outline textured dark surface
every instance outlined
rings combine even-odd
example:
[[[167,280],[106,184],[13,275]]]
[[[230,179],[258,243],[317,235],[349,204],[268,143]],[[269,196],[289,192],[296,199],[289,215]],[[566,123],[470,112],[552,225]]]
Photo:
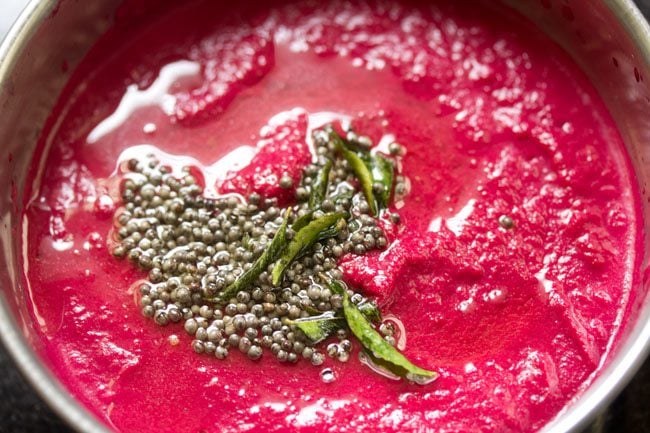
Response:
[[[55,433],[72,432],[34,393],[20,375],[8,357],[4,349],[0,347],[0,433],[34,433],[47,432]]]
[[[647,18],[650,17],[650,0],[635,0],[635,2],[641,11]]]
[[[0,433],[68,433],[72,432],[42,401],[32,390],[19,373],[2,346],[0,346]],[[585,433],[650,433],[650,359],[645,364],[625,390],[614,402],[611,406]],[[6,33],[13,17],[19,12],[26,0],[0,0],[0,39]],[[637,3],[646,16],[650,16],[650,0],[638,0]]]

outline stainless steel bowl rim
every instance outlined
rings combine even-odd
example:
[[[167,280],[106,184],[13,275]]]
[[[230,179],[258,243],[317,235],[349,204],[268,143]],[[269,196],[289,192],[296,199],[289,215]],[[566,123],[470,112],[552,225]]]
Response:
[[[43,363],[25,338],[22,332],[14,321],[8,307],[0,296],[0,340],[27,381],[40,396],[62,419],[79,432],[98,433],[110,433],[111,431],[66,390]],[[637,325],[640,329],[626,352],[620,355],[606,376],[602,376],[590,387],[589,392],[580,397],[541,431],[545,433],[577,433],[606,408],[611,401],[627,384],[639,369],[650,352],[650,321]],[[58,1],[31,0],[12,27],[0,46],[0,88],[5,89],[8,74],[16,59],[20,56],[26,42],[34,33],[42,22],[49,17],[57,6]],[[631,0],[603,0],[614,16],[624,27],[632,38],[645,63],[650,65],[650,27],[641,13]]]

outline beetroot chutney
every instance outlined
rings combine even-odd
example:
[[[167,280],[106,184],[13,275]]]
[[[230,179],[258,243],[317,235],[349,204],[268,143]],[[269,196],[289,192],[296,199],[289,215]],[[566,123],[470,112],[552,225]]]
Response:
[[[439,1],[426,6],[400,2],[317,2],[282,4],[267,9],[242,0],[234,6],[204,0],[152,16],[138,15],[140,8],[122,8],[114,26],[80,65],[43,135],[25,220],[24,266],[34,322],[42,337],[38,345],[53,370],[73,395],[106,424],[121,432],[338,431],[526,432],[539,430],[588,386],[609,355],[625,322],[638,258],[638,199],[634,180],[620,136],[593,87],[562,50],[521,17],[505,9],[468,2]],[[208,194],[238,189],[237,167],[249,187],[268,193],[282,172],[298,173],[309,157],[306,139],[311,130],[332,120],[347,120],[381,146],[396,139],[408,149],[400,167],[411,183],[408,194],[391,206],[402,218],[386,249],[340,259],[346,281],[380,303],[383,313],[404,325],[405,355],[416,364],[441,373],[434,383],[422,386],[380,377],[358,361],[358,343],[349,362],[280,364],[269,355],[254,363],[235,350],[224,362],[188,351],[189,337],[178,324],[160,327],[141,316],[135,287],[145,274],[109,255],[113,211],[119,205],[119,163],[151,152],[174,169],[190,164],[202,178]],[[281,152],[269,152],[267,134],[282,124]],[[336,379],[324,384],[319,372],[331,367]],[[504,229],[504,215],[512,219],[514,227]]]

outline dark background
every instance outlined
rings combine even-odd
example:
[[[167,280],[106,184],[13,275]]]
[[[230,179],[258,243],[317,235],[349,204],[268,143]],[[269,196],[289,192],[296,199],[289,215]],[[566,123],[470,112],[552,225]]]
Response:
[[[0,345],[0,433],[73,433],[70,429],[54,414],[30,388]],[[613,403],[608,410],[599,417],[585,433],[650,433],[650,361],[649,359],[624,391]],[[28,0],[0,0],[0,40],[4,37],[10,26]],[[646,16],[650,18],[650,0],[635,0]]]

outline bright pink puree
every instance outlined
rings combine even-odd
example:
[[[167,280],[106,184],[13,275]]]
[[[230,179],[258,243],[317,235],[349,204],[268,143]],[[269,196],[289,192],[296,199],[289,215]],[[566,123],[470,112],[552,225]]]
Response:
[[[529,432],[538,430],[585,388],[606,358],[625,316],[636,257],[636,193],[621,139],[601,101],[583,74],[555,44],[515,13],[471,2],[440,1],[434,6],[415,6],[400,2],[295,4],[266,9],[242,0],[226,7],[205,0],[140,20],[137,30],[128,26],[129,9],[123,9],[115,26],[95,48],[77,72],[42,138],[44,152],[34,163],[36,179],[26,213],[26,271],[35,322],[42,336],[42,349],[52,369],[73,394],[104,422],[121,432],[334,431]],[[311,364],[284,365],[267,356],[255,363],[236,352],[225,361],[193,354],[180,324],[162,328],[141,316],[133,286],[144,276],[127,263],[114,260],[106,249],[119,190],[116,168],[121,159],[153,152],[176,169],[190,163],[203,175],[208,189],[282,194],[272,187],[284,170],[299,178],[309,128],[350,115],[354,126],[377,141],[391,134],[408,149],[401,168],[410,180],[410,193],[393,207],[403,218],[388,250],[341,259],[348,282],[377,297],[385,315],[393,315],[405,326],[406,355],[419,365],[442,373],[435,383],[423,386],[387,379],[361,365],[355,354],[347,364],[326,360],[337,379],[326,385]],[[501,214],[511,216],[516,226],[509,231],[498,225]],[[181,339],[175,347],[168,338],[172,333]]]

